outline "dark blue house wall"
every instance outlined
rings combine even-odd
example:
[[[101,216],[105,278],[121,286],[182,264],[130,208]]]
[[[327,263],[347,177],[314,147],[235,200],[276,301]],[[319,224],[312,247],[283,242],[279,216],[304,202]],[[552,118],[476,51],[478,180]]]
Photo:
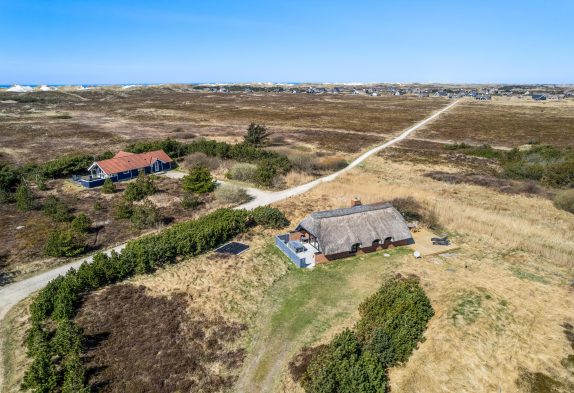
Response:
[[[116,175],[118,179],[112,179],[115,181],[119,181],[126,180],[134,178],[138,176],[140,170],[143,169],[146,174],[149,174],[154,172],[152,170],[153,166],[148,166],[140,169],[136,169],[126,172],[128,173],[121,172]],[[160,161],[160,171],[170,170],[171,168],[171,163],[161,163]]]
[[[152,169],[154,165],[139,169],[135,169],[128,171],[110,175],[110,179],[114,182],[122,181],[132,179],[137,177],[141,169],[147,174],[153,173]],[[89,179],[75,178],[73,180],[78,182],[82,185],[87,188],[91,188],[96,187],[103,185],[105,179],[101,178],[93,178],[89,175]],[[160,166],[159,171],[166,171],[172,169],[172,163],[166,163],[160,162]]]

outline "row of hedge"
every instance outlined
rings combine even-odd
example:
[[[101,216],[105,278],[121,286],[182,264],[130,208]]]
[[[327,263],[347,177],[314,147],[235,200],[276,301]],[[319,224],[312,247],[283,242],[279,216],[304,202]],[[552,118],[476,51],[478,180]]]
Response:
[[[291,168],[291,164],[286,156],[270,151],[265,150],[246,143],[232,144],[211,140],[199,139],[189,143],[183,143],[168,138],[168,139],[136,143],[127,147],[126,150],[133,153],[140,153],[157,150],[163,150],[169,155],[173,157],[180,157],[194,153],[203,153],[209,156],[224,159],[232,159],[242,162],[258,164],[262,162],[270,163],[281,173],[285,173]]]
[[[337,336],[327,345],[318,351],[311,359],[300,381],[305,391],[311,393],[358,392],[366,393],[385,392],[389,390],[388,381],[388,369],[400,363],[405,362],[421,340],[429,320],[435,314],[431,305],[417,279],[405,279],[401,277],[388,281],[373,295],[364,301],[359,307],[360,319],[353,330],[347,329]]]
[[[157,234],[152,234],[129,242],[120,254],[112,252],[111,257],[99,252],[95,255],[91,264],[84,263],[77,270],[71,269],[68,273],[53,280],[41,290],[30,307],[31,321],[31,328],[27,336],[28,355],[34,361],[24,375],[23,388],[32,390],[39,393],[58,392],[85,392],[89,391],[81,358],[83,347],[83,336],[81,331],[72,320],[83,296],[91,291],[138,274],[150,273],[163,266],[175,263],[183,258],[198,255],[230,239],[254,225],[261,225],[267,227],[280,227],[289,224],[285,217],[279,210],[268,207],[259,207],[252,211],[225,209],[219,209],[198,219],[177,224]]]

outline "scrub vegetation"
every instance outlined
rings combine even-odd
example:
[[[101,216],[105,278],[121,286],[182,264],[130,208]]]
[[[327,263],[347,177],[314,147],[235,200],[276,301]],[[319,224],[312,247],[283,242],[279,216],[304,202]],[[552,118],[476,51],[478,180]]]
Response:
[[[173,226],[158,234],[146,236],[129,242],[121,254],[114,253],[109,257],[103,253],[95,254],[93,264],[84,264],[77,270],[71,270],[64,276],[60,276],[42,289],[30,307],[31,319],[31,326],[26,339],[28,354],[33,360],[24,377],[22,387],[37,392],[51,392],[60,389],[64,392],[78,392],[89,391],[90,387],[81,358],[85,343],[82,331],[72,320],[85,294],[107,285],[124,280],[136,274],[150,273],[163,266],[176,263],[181,258],[200,254],[247,230],[249,226],[259,224],[258,218],[269,216],[265,214],[251,214],[244,210],[221,209],[200,218]],[[263,219],[262,226],[275,227],[273,222]]]
[[[306,392],[383,392],[389,390],[387,383],[387,369],[399,363],[405,363],[422,338],[428,322],[434,313],[429,300],[415,279],[398,278],[384,283],[376,293],[365,300],[359,307],[360,318],[353,329],[347,329],[340,333],[327,345],[321,348],[311,359],[306,371],[300,380]]]

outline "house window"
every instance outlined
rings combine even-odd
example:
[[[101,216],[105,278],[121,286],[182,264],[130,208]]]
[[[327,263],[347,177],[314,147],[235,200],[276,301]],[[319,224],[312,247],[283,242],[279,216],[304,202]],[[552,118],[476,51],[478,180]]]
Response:
[[[355,243],[357,244],[353,244],[351,248],[351,253],[355,253],[359,250],[360,244],[361,243]]]
[[[376,239],[372,242],[372,246],[378,246],[380,243],[380,239]]]

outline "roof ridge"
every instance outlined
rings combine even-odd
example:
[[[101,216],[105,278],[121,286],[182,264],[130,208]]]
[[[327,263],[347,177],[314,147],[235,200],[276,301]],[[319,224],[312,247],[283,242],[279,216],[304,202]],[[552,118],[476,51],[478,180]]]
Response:
[[[311,213],[311,217],[318,219],[337,217],[376,210],[384,209],[388,208],[393,207],[391,203],[385,202],[386,203],[380,202],[382,203],[377,203],[364,205],[360,205],[351,207],[341,208],[316,212]]]

